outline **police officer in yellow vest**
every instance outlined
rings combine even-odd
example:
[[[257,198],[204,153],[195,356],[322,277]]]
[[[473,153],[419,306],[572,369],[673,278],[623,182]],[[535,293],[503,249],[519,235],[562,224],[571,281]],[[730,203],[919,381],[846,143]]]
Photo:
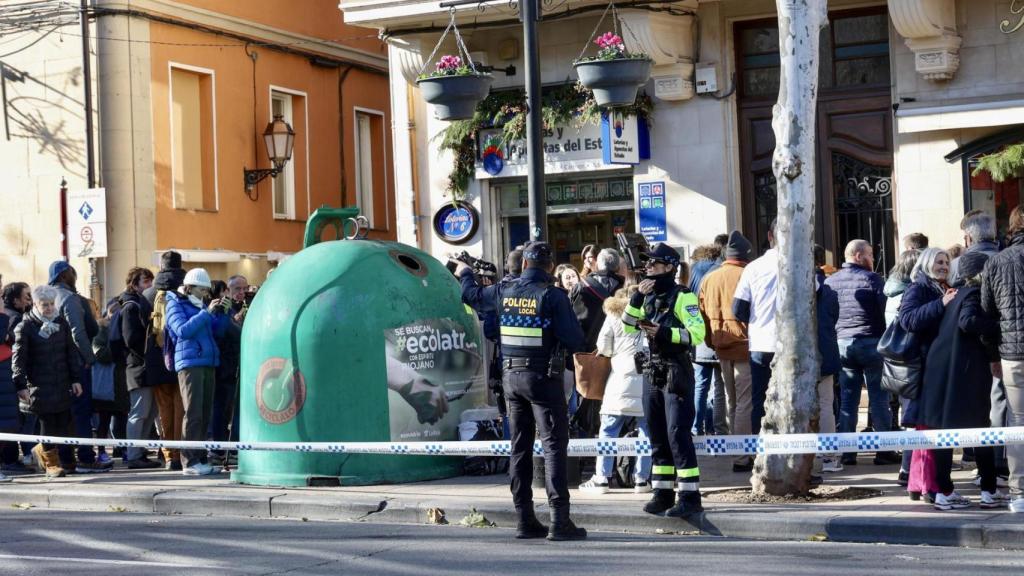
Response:
[[[650,251],[640,256],[645,262],[646,275],[623,314],[624,331],[628,334],[644,331],[650,345],[650,353],[638,355],[637,362],[648,382],[645,408],[653,452],[652,485],[655,495],[644,507],[645,512],[673,517],[687,518],[702,511],[699,483],[699,470],[691,432],[695,415],[694,392],[694,374],[689,351],[705,339],[705,326],[699,310],[697,296],[675,282],[675,271],[680,262],[680,254],[666,244],[655,244]]]
[[[564,359],[553,361],[555,347],[560,345],[566,353],[582,349],[584,335],[565,293],[553,286],[551,274],[553,267],[551,247],[545,242],[532,242],[522,250],[526,265],[520,277],[486,287],[476,284],[470,267],[463,265],[454,271],[462,285],[463,301],[482,314],[496,310],[499,318],[504,393],[508,407],[512,446],[510,462],[511,490],[518,517],[516,538],[547,538],[551,540],[580,540],[586,537],[586,530],[575,526],[570,517],[567,475],[568,413],[562,378]],[[545,455],[546,486],[552,523],[549,531],[535,516],[532,494],[533,447],[536,428],[540,429]]]

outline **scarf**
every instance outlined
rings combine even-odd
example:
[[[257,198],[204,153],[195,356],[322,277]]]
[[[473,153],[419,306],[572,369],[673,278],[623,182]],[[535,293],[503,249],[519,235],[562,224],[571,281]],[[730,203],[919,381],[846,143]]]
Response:
[[[48,318],[42,315],[37,312],[33,312],[33,314],[42,324],[39,333],[43,339],[47,339],[60,330],[60,325],[55,322],[57,315],[55,314],[51,317]]]
[[[203,301],[197,297],[187,292],[187,288],[185,286],[181,286],[178,290],[180,294],[187,297],[190,302],[195,306],[201,310],[205,307]]]
[[[658,294],[664,294],[670,291],[676,285],[675,276],[675,272],[669,272],[657,275],[650,275],[645,278],[656,281],[655,282],[654,292]]]

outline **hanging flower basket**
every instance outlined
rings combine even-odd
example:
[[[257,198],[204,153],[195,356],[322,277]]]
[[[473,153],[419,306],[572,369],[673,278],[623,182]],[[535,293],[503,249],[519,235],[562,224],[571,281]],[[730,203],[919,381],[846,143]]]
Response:
[[[472,64],[464,64],[461,57],[454,55],[446,55],[438,60],[435,71],[420,76],[417,83],[425,100],[435,106],[435,115],[442,120],[456,120],[472,118],[478,102],[487,96],[493,76],[478,72]]]
[[[574,64],[581,84],[593,92],[595,100],[599,106],[606,107],[630,106],[634,103],[639,88],[645,84],[650,77],[652,61],[646,54],[628,53],[621,37],[609,31],[594,41],[600,48],[597,56],[577,60]]]

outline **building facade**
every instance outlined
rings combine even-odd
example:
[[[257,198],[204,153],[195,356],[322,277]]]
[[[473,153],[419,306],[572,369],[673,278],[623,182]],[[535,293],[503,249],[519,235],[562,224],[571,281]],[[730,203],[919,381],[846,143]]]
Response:
[[[107,257],[93,259],[96,282],[108,296],[120,290],[124,273],[133,265],[157,267],[159,254],[171,248],[183,252],[186,267],[205,266],[215,279],[241,272],[257,285],[277,262],[301,248],[306,218],[320,205],[358,205],[372,223],[371,238],[396,238],[396,212],[391,171],[391,125],[386,46],[369,30],[346,25],[331,0],[302,2],[302,9],[272,0],[242,2],[146,0],[94,0],[86,10],[87,27],[82,29],[79,10],[68,10],[68,3],[40,0],[34,22],[10,37],[11,50],[0,51],[5,73],[4,107],[18,119],[0,144],[0,157],[9,178],[0,195],[0,266],[8,278],[44,282],[48,263],[62,257],[60,184],[63,177],[70,191],[90,188],[86,139],[83,35],[88,35],[94,142],[92,186],[106,188]],[[276,114],[295,130],[293,155],[280,174],[247,188],[242,170],[271,167],[261,133]],[[80,290],[90,266],[88,258],[67,254],[80,272]]]
[[[875,246],[877,271],[886,272],[900,250],[899,239],[912,232],[923,232],[939,247],[962,241],[958,220],[971,208],[991,210],[1003,224],[1024,193],[1020,179],[995,183],[984,174],[970,175],[978,156],[1022,139],[1021,58],[1024,54],[1024,2],[989,0],[917,0],[857,1],[829,0],[829,26],[822,31],[817,116],[817,239],[836,263],[849,239],[865,238]],[[583,244],[613,245],[614,232],[643,229],[651,195],[664,194],[665,240],[686,252],[733,227],[743,230],[761,249],[775,212],[776,190],[770,165],[775,143],[770,120],[779,85],[778,24],[773,0],[683,0],[663,3],[616,2],[620,32],[630,50],[646,52],[655,61],[651,79],[644,88],[653,103],[648,115],[649,157],[630,164],[608,164],[599,152],[606,142],[587,149],[586,142],[602,138],[599,126],[554,125],[545,139],[549,237],[563,261],[574,261]],[[414,84],[449,21],[449,12],[436,2],[401,0],[341,0],[347,23],[378,29],[389,43],[395,144],[395,177],[400,238],[440,256],[455,249],[430,223],[452,201],[447,182],[456,158],[443,146],[449,123],[437,120]],[[480,226],[465,245],[492,260],[525,238],[525,180],[516,142],[504,143],[500,170],[484,161],[494,151],[492,133],[483,129],[474,140],[475,165],[464,196],[480,215]],[[514,4],[489,2],[457,8],[454,17],[474,61],[495,67],[492,97],[523,87],[522,33]],[[606,3],[581,1],[545,6],[540,31],[542,82],[550,92],[575,82],[574,62],[593,35],[613,28],[610,18],[599,24]],[[437,53],[455,53],[449,37]],[[502,70],[511,65],[519,73],[507,76]]]

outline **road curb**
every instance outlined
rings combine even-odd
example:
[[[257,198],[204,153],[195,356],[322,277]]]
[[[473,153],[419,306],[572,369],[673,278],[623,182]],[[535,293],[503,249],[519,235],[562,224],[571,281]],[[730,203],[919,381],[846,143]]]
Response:
[[[162,490],[153,488],[125,487],[115,492],[96,487],[67,484],[37,485],[10,484],[0,487],[0,506],[28,506],[42,509],[301,519],[305,520],[426,524],[429,509],[443,509],[448,523],[455,524],[475,510],[500,527],[515,527],[516,518],[511,504],[487,502],[474,506],[468,497],[457,499],[453,497],[418,499],[362,494],[289,493],[284,491],[235,492],[223,489],[205,490],[197,488]],[[983,521],[954,518],[894,518],[890,516],[843,516],[835,512],[777,511],[750,509],[709,510],[687,521],[644,514],[638,505],[636,512],[604,505],[578,504],[573,507],[572,517],[578,524],[596,532],[652,534],[677,533],[761,540],[826,540],[836,542],[948,546],[1023,550],[1024,546],[1024,525],[999,520]],[[546,521],[547,507],[538,503],[537,515]]]

